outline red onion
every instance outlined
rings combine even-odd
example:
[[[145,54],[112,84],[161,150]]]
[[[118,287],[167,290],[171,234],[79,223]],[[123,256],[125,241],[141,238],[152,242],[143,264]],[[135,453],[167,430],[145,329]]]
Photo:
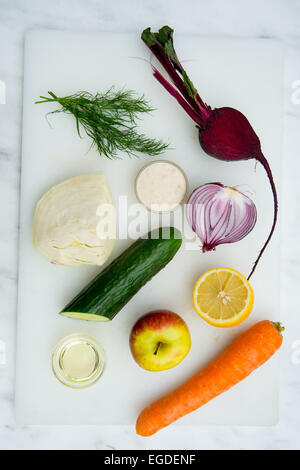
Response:
[[[196,124],[199,132],[200,145],[206,153],[221,160],[232,161],[255,159],[261,163],[265,169],[272,189],[274,204],[274,214],[271,230],[256,260],[248,277],[249,280],[273,234],[277,220],[278,202],[276,189],[271,170],[269,165],[261,150],[261,145],[258,137],[245,116],[239,111],[230,107],[217,108],[212,110],[200,97],[196,89],[178,59],[173,44],[173,31],[169,26],[164,26],[156,33],[152,33],[149,27],[142,32],[142,39],[162,65],[170,77],[173,84],[169,83],[154,66],[153,71],[154,76],[162,85],[178,102]]]
[[[186,211],[187,219],[192,229],[198,236],[202,243],[202,252],[215,250],[218,245],[228,243],[233,243],[242,239],[249,234],[255,225],[257,218],[257,212],[254,202],[248,197],[234,188],[225,186],[220,183],[209,183],[195,189],[188,199]]]

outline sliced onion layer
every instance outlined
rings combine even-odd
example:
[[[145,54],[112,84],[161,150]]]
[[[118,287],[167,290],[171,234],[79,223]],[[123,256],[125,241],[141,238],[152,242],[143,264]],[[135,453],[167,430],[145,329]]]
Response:
[[[255,225],[257,218],[257,213],[255,204],[249,197],[234,188],[225,186],[220,183],[208,183],[195,189],[188,199],[186,213],[188,221],[192,229],[198,236],[202,243],[202,252],[214,250],[218,245],[228,243],[233,243],[242,239],[249,234]]]

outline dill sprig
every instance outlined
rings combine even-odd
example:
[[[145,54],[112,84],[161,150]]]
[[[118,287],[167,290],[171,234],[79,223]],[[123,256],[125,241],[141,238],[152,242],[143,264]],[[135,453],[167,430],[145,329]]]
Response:
[[[59,103],[61,108],[49,113],[65,112],[71,114],[75,117],[77,132],[81,138],[80,127],[81,125],[88,136],[92,138],[92,146],[95,145],[100,153],[109,159],[118,158],[118,152],[124,152],[130,156],[136,156],[136,152],[144,153],[154,157],[165,151],[168,145],[159,140],[149,138],[143,134],[137,133],[137,122],[139,114],[151,112],[153,109],[145,99],[144,96],[136,96],[134,92],[124,90],[116,91],[112,88],[103,94],[97,93],[94,95],[84,91],[65,97],[57,97],[53,92],[49,91],[50,97],[40,96],[41,100],[35,103],[55,102]]]

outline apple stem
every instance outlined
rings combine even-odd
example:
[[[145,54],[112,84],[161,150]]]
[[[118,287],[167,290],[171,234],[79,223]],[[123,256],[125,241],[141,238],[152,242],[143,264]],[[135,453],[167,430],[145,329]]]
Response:
[[[158,342],[156,349],[154,352],[154,355],[157,355],[159,348],[160,347],[162,343],[160,342]]]

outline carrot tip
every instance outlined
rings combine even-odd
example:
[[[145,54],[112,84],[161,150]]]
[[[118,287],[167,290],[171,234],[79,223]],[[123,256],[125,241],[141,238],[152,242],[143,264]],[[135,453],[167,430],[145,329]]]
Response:
[[[156,431],[152,432],[148,432],[147,430],[139,428],[140,427],[136,427],[136,434],[142,437],[148,437],[156,433],[154,432]]]

